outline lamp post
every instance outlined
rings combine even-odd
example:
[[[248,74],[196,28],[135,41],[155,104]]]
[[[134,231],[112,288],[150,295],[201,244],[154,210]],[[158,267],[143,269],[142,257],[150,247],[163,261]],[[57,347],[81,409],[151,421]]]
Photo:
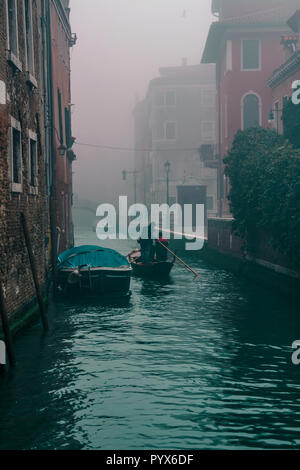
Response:
[[[134,200],[136,205],[137,199],[137,176],[139,172],[137,170],[131,171],[123,170],[122,173],[122,177],[125,182],[127,178],[127,174],[132,174],[134,178]]]
[[[171,165],[169,161],[168,161],[166,162],[165,162],[164,166],[166,174],[166,186],[167,194],[166,201],[169,206],[169,177],[170,169]]]

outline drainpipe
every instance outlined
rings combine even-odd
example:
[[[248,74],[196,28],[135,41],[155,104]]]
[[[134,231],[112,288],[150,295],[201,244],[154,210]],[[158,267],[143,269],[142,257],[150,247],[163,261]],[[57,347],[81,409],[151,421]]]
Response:
[[[47,238],[49,234],[48,230],[49,226],[48,223],[50,215],[49,212],[49,189],[50,185],[49,176],[50,167],[49,166],[50,162],[49,147],[48,124],[48,110],[49,102],[48,104],[47,81],[47,75],[46,58],[47,54],[46,49],[46,29],[45,6],[45,0],[41,0],[41,24],[42,46],[42,68],[43,86],[44,114],[43,118],[44,122],[44,137],[45,159],[45,180],[46,184],[45,195],[45,209],[47,225]],[[47,264],[45,267],[45,271],[47,274],[47,291],[49,286],[49,260],[47,256]],[[47,250],[49,250],[49,241],[48,243]]]
[[[45,4],[45,0],[42,0],[41,5],[41,12],[42,16],[41,21],[42,45],[42,59],[43,81],[43,88],[44,110],[44,123],[45,143],[44,141],[45,149],[45,170],[47,198],[49,195],[49,190],[50,184],[49,175],[50,167],[49,169],[50,161],[49,148],[48,115],[49,99],[47,89],[47,71],[46,62],[47,58],[46,43],[46,27]]]
[[[223,175],[222,152],[222,115],[221,92],[221,66],[218,62],[216,66],[217,83],[218,105],[218,150],[219,156],[218,154],[219,159],[218,164],[218,192],[219,206],[218,211],[219,213],[218,215],[221,219],[223,216],[223,199],[224,195],[223,180]]]

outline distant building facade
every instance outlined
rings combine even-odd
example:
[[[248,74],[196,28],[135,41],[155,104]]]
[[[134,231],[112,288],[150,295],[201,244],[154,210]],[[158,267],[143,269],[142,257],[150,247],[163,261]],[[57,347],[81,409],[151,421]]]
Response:
[[[68,155],[58,157],[59,142],[54,139],[59,121],[54,109],[54,88],[62,85],[64,96],[63,105],[69,109],[70,103],[70,80],[69,47],[73,45],[68,18],[68,2],[57,0],[1,0],[0,5],[0,253],[0,278],[2,282],[10,320],[16,325],[21,325],[29,312],[36,307],[34,286],[20,221],[20,213],[25,214],[40,284],[46,293],[49,271],[59,249],[57,235],[61,223],[59,213],[55,211],[61,177],[60,166],[66,164]],[[68,30],[68,41],[65,42],[64,71],[55,68],[54,64],[62,60],[62,49],[56,49],[63,39],[62,30],[55,29],[55,23],[59,19]],[[68,234],[61,246],[67,249],[72,243],[71,222]],[[70,199],[72,194],[70,169],[68,166],[67,192]],[[70,205],[66,209],[69,219],[71,215]],[[72,147],[64,141],[65,147]]]
[[[285,54],[280,44],[282,35],[290,33],[286,21],[296,9],[298,0],[246,0],[212,0],[212,11],[219,19],[211,25],[201,63],[215,63],[217,68],[217,106],[218,120],[217,129],[218,151],[220,160],[219,169],[219,208],[218,212],[220,216],[229,215],[227,196],[229,189],[227,180],[224,176],[222,160],[230,148],[237,130],[257,126],[268,127],[270,110],[273,104],[272,91],[267,85],[267,81],[274,70],[285,61]]]
[[[216,98],[215,75],[215,67],[210,65],[197,65],[189,66],[184,62],[182,66],[161,68],[159,77],[151,81],[148,90],[145,100],[137,104],[134,111],[135,131],[135,162],[137,173],[139,200],[148,203],[166,203],[168,197],[170,205],[178,201],[178,189],[184,186],[206,186],[208,212],[213,215],[216,211],[217,205],[217,184],[215,164],[215,135],[216,115],[215,106]],[[167,189],[167,177],[170,184]]]

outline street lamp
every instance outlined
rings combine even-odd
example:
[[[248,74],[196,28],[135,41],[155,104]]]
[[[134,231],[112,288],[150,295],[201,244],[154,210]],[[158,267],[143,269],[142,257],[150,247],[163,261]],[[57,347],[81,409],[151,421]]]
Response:
[[[169,161],[165,162],[164,166],[166,174],[166,180],[167,196],[167,203],[169,206],[169,177],[170,169],[171,165]]]
[[[134,179],[134,195],[135,205],[137,201],[137,176],[139,172],[137,170],[131,171],[123,170],[122,173],[122,178],[125,182],[127,179],[127,175],[129,174],[133,175]]]
[[[67,147],[63,144],[62,144],[57,148],[59,149],[57,149],[60,156],[64,156],[67,150]]]

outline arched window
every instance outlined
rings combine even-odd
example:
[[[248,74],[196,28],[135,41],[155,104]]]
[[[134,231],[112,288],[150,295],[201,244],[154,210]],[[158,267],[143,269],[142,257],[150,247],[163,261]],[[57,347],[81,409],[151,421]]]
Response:
[[[244,97],[243,102],[243,128],[244,130],[251,127],[258,127],[260,124],[260,104],[258,96],[254,94],[249,94]]]

